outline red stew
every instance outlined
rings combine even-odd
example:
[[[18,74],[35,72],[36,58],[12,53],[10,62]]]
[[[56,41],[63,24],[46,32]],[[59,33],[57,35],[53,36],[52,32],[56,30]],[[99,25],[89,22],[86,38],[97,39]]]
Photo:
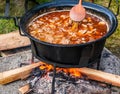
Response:
[[[84,20],[80,22],[75,22],[70,19],[69,15],[69,11],[55,11],[57,12],[53,12],[47,13],[38,17],[31,22],[28,27],[28,32],[34,37],[42,41],[57,44],[79,44],[88,42],[93,41],[100,38],[106,34],[107,32],[107,26],[105,22],[101,19],[95,16],[88,13],[87,14]]]

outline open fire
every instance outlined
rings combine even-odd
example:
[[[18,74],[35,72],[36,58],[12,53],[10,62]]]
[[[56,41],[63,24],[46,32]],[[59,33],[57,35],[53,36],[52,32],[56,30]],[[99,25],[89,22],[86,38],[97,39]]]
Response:
[[[54,77],[54,73],[55,67],[49,64],[42,62],[40,62],[40,67],[38,68],[42,71],[44,71],[45,75],[43,73],[43,75],[37,82],[35,86],[36,87],[33,87],[34,92],[39,92],[41,94],[51,94],[51,91],[52,93],[53,94],[91,94],[90,92],[96,93],[94,92],[96,92],[100,94],[104,93],[105,94],[110,94],[110,92],[107,87],[107,85],[103,84],[102,85],[98,82],[91,82],[91,80],[79,79],[82,78],[86,78],[86,77],[91,79],[94,80],[95,80],[99,81],[104,82],[102,81],[107,82],[107,80],[106,78],[108,75],[109,77],[107,78],[113,77],[113,76],[106,73],[101,72],[97,70],[89,68],[61,68],[57,67],[56,69],[56,73],[55,80],[52,80]],[[52,84],[53,82],[54,81],[54,88]],[[83,82],[84,80],[85,84],[83,84]],[[89,86],[86,88],[84,87]],[[103,87],[102,88],[102,89],[99,88]],[[106,74],[106,77],[105,76]],[[104,78],[101,78],[102,77]],[[95,89],[96,88],[98,89]],[[52,88],[52,91],[51,90]]]
[[[81,78],[82,76],[80,72],[80,68],[56,68],[56,71],[57,73],[62,72],[73,78]],[[52,65],[44,63],[41,63],[40,69],[43,70],[45,70],[47,72],[53,71],[54,69],[54,67]]]

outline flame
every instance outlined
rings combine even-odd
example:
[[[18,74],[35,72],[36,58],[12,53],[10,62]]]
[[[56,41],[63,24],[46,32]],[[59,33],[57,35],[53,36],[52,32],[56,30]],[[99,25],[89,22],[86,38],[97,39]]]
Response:
[[[72,76],[70,77],[81,78],[82,74],[81,76],[80,69],[78,68],[56,68],[57,72],[58,74],[58,72],[62,72],[67,73],[65,74]],[[39,68],[42,70],[44,70],[48,72],[53,71],[54,67],[52,65],[48,64],[42,62]]]

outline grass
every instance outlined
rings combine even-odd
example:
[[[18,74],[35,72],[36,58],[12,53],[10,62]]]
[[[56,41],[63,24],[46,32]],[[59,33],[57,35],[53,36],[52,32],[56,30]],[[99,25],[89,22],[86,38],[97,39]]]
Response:
[[[10,0],[10,10],[9,15],[12,16],[19,16],[23,15],[24,11],[24,1],[26,0]],[[12,19],[0,19],[0,34],[7,33],[11,32],[18,29],[15,25],[14,22],[14,20]],[[0,0],[0,16],[4,16],[5,6],[5,0]]]
[[[105,46],[116,55],[120,58],[120,26],[118,23],[118,26],[114,34],[107,39]],[[13,16],[21,16],[25,13],[24,8],[24,1],[26,0],[10,0],[10,15]],[[11,32],[18,29],[19,28],[15,27],[14,22],[12,19],[8,20],[2,19],[0,19],[0,34],[5,33]],[[3,15],[4,15],[4,10],[5,6],[4,8],[5,4],[5,0],[0,0],[0,16]],[[95,3],[98,4],[102,5],[103,6],[107,7],[108,5],[109,0],[103,0],[105,1],[101,0],[95,0]],[[116,6],[117,6],[115,2],[117,0],[112,0],[112,4],[110,8],[110,10],[112,10],[115,14],[117,9]],[[35,4],[33,2],[29,2],[29,8],[33,7]],[[49,0],[35,0],[41,3],[43,3],[47,1],[51,1]],[[120,15],[117,16],[118,22],[120,22]],[[84,0],[87,1],[91,1],[89,0]],[[120,0],[119,0],[119,4],[120,2]]]
[[[10,33],[9,32],[17,30],[17,28],[14,24],[14,22],[11,18],[10,20],[9,20],[4,19],[0,20],[0,34],[6,33]]]

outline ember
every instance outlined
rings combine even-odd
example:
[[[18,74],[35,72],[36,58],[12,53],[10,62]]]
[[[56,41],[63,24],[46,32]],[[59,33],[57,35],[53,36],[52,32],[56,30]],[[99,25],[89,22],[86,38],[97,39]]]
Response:
[[[80,69],[78,68],[56,68],[57,72],[57,73],[62,72],[70,76],[70,77],[77,78],[81,78],[82,74],[81,76]],[[41,63],[40,69],[43,70],[47,71],[48,72],[53,71],[54,67],[52,65],[44,63]]]

